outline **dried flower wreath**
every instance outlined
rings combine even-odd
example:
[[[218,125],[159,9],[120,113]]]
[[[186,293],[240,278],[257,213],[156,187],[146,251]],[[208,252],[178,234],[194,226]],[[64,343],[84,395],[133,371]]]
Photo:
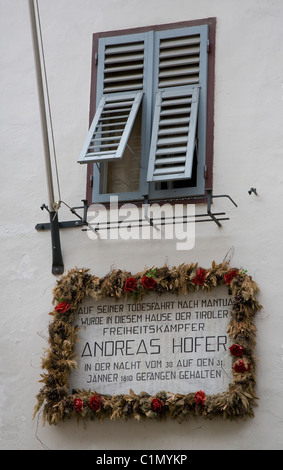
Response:
[[[226,419],[245,418],[254,416],[253,406],[255,399],[255,359],[253,353],[255,344],[256,328],[253,321],[255,314],[261,307],[255,296],[259,288],[246,271],[230,267],[228,263],[215,264],[214,260],[210,269],[204,269],[193,263],[170,268],[166,265],[160,268],[147,269],[135,275],[121,270],[113,270],[103,278],[90,275],[87,269],[72,269],[58,281],[53,291],[55,309],[49,314],[53,316],[53,321],[49,326],[49,347],[42,361],[42,368],[48,371],[41,374],[43,386],[38,393],[34,416],[43,408],[43,423],[55,424],[75,416],[79,419],[102,419],[106,417],[129,419],[155,418],[160,419],[168,417],[181,421],[192,415],[199,415],[209,418],[220,416]],[[73,325],[74,313],[86,295],[98,300],[108,297],[115,299],[130,296],[140,300],[148,291],[153,290],[161,295],[168,292],[176,294],[188,294],[196,289],[209,290],[221,285],[226,285],[233,297],[233,305],[228,331],[233,343],[229,352],[233,358],[233,379],[227,391],[214,395],[206,395],[202,390],[184,395],[161,391],[152,396],[145,392],[137,394],[130,390],[128,395],[103,395],[91,390],[69,390],[69,374],[77,365],[74,350],[78,335],[79,328]]]

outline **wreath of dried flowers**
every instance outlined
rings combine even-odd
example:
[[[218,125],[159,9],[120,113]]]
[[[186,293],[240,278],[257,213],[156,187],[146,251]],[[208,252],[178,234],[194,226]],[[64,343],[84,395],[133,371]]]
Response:
[[[55,309],[49,314],[53,316],[53,321],[49,326],[49,347],[42,361],[42,368],[48,371],[41,374],[43,386],[37,396],[37,403],[34,413],[34,417],[43,407],[43,423],[56,424],[75,416],[79,419],[86,420],[102,419],[106,417],[129,419],[155,418],[160,419],[168,417],[181,421],[190,416],[200,415],[207,418],[221,416],[225,419],[246,418],[254,416],[253,406],[255,401],[255,359],[253,353],[255,344],[256,328],[254,324],[254,316],[261,307],[255,296],[259,288],[246,271],[230,267],[228,263],[215,264],[214,260],[210,269],[204,269],[193,263],[170,268],[166,265],[160,268],[147,269],[135,275],[121,270],[113,270],[103,278],[90,275],[88,269],[72,269],[58,281],[53,291]],[[77,365],[74,350],[80,328],[73,325],[74,314],[84,297],[89,296],[96,300],[107,298],[120,299],[125,295],[139,300],[148,292],[153,290],[161,295],[168,292],[175,294],[186,294],[199,289],[206,291],[225,284],[234,298],[228,332],[233,343],[229,352],[233,358],[233,379],[227,391],[214,395],[207,395],[202,390],[184,395],[161,391],[152,396],[145,392],[137,394],[130,390],[128,395],[103,395],[91,390],[69,390],[69,374]]]

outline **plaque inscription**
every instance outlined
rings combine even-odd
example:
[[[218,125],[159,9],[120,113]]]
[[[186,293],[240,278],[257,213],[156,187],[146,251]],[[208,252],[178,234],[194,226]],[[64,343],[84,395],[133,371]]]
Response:
[[[227,294],[227,287],[223,286],[214,291],[204,294],[198,291],[186,296],[167,295],[159,296],[151,292],[141,303],[129,300],[115,301],[107,298],[99,302],[87,297],[76,312],[75,322],[80,327],[79,340],[76,349],[78,368],[71,373],[71,388],[87,389],[91,388],[102,394],[119,394],[128,393],[130,388],[137,393],[143,391],[152,394],[159,390],[167,390],[174,393],[190,393],[201,388],[211,395],[226,390],[231,380],[231,355],[227,353],[230,345],[227,331],[232,303],[232,297]]]

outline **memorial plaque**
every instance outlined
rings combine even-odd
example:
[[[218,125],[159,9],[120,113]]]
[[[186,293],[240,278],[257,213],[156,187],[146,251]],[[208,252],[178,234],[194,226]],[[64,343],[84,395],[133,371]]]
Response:
[[[244,269],[232,268],[225,262],[217,265],[214,261],[209,269],[199,268],[197,264],[181,265],[170,270],[167,266],[149,269],[135,275],[119,270],[114,270],[102,278],[89,274],[88,270],[75,268],[59,280],[53,291],[54,297],[53,321],[49,325],[49,346],[42,361],[42,368],[46,370],[41,376],[43,385],[38,393],[35,414],[43,408],[43,421],[55,424],[75,416],[84,420],[109,417],[113,419],[172,418],[181,421],[191,415],[210,417],[219,415],[226,419],[254,416],[253,405],[255,398],[255,372],[256,362],[253,355],[256,329],[253,321],[255,314],[261,307],[256,298],[258,287]]]
[[[128,393],[130,388],[137,393],[144,391],[153,394],[160,390],[166,390],[176,393],[189,393],[203,388],[209,395],[225,391],[232,377],[231,370],[232,361],[228,349],[231,344],[227,332],[233,298],[228,294],[227,289],[223,286],[204,295],[199,290],[189,295],[181,296],[167,294],[161,297],[152,292],[141,302],[130,301],[129,299],[116,302],[110,299],[95,301],[87,297],[76,312],[75,323],[80,326],[79,341],[76,347],[78,367],[71,375],[71,388],[80,389],[94,388],[101,394],[119,394]]]

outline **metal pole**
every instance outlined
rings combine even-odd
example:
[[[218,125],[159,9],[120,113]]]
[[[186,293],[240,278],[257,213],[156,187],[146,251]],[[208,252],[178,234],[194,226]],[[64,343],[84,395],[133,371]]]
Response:
[[[34,0],[29,0],[30,15],[33,44],[36,72],[37,84],[40,112],[44,152],[46,170],[47,176],[47,180],[49,203],[49,207],[50,211],[54,211],[54,202],[55,202],[52,176],[52,172],[50,154],[50,148],[49,144],[46,107],[45,105],[44,90],[42,74],[40,55],[37,28],[34,4]]]
[[[58,215],[55,209],[54,202],[55,204],[50,154],[50,150],[48,134],[48,127],[47,123],[43,81],[39,47],[38,34],[37,27],[34,4],[34,0],[29,0],[29,5],[31,25],[34,53],[36,72],[39,103],[44,152],[47,180],[49,203],[50,226],[51,230],[52,248],[52,273],[56,275],[64,273],[64,268],[61,250],[60,241],[59,226]]]

